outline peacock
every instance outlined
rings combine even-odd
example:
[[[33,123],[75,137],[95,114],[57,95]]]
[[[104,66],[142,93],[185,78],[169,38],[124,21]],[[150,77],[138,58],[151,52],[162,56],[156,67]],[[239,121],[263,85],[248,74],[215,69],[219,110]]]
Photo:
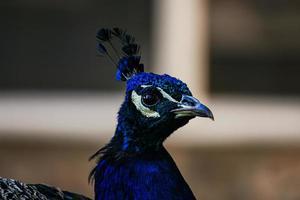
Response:
[[[111,28],[113,29],[101,28],[97,34],[97,48],[100,55],[106,57],[116,68],[116,78],[117,80],[126,82],[125,98],[119,110],[118,114],[116,130],[111,140],[103,147],[94,154],[90,159],[96,159],[96,165],[90,174],[90,180],[94,181],[95,200],[190,200],[196,198],[181,174],[172,158],[163,145],[163,142],[176,130],[186,124],[195,117],[206,117],[214,120],[213,115],[209,108],[202,104],[199,100],[194,97],[186,84],[180,80],[167,74],[160,75],[149,72],[144,72],[144,66],[141,62],[140,46],[136,42],[135,38],[126,31],[119,28]]]
[[[126,82],[125,98],[119,110],[115,133],[109,142],[89,158],[96,159],[96,165],[91,172],[89,178],[94,184],[94,200],[189,200],[196,199],[189,186],[184,179],[172,158],[162,143],[176,130],[185,125],[192,119],[196,117],[206,117],[214,120],[213,115],[209,108],[204,105],[194,97],[186,84],[180,80],[167,74],[160,75],[149,72],[144,72],[144,66],[141,62],[140,46],[136,43],[135,38],[120,28],[102,28],[97,33],[97,48],[99,55],[107,58],[116,68],[116,80]],[[88,200],[91,198],[42,184],[27,184],[12,179],[0,178],[0,200]]]

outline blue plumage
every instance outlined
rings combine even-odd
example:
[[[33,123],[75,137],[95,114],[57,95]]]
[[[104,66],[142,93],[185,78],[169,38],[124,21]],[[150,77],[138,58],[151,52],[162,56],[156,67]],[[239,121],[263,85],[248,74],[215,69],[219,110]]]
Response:
[[[140,63],[140,56],[131,56],[127,57],[124,57],[119,60],[118,67],[116,75],[116,79],[119,80],[125,81],[127,80],[134,75],[134,74],[139,73],[144,71],[144,65]]]
[[[139,46],[135,43],[135,39],[124,31],[118,28],[111,29],[101,29],[98,33],[97,37],[100,44],[113,45],[112,41],[115,36],[119,41],[122,56],[118,56],[117,67],[116,79],[126,81],[126,89],[125,98],[118,113],[118,124],[114,135],[109,143],[94,154],[90,159],[97,158],[97,164],[90,174],[90,178],[94,178],[95,200],[113,200],[117,199],[130,200],[147,199],[184,200],[195,199],[194,195],[180,173],[175,163],[164,147],[163,144],[164,140],[176,130],[189,122],[189,120],[197,116],[213,118],[211,111],[192,96],[191,92],[185,83],[176,78],[165,74],[161,75],[144,72],[144,66],[140,62],[140,57],[138,54]],[[111,50],[116,53],[118,48],[111,46]],[[111,54],[107,53],[110,58]]]
[[[154,200],[158,199],[171,200],[184,200],[195,199],[190,189],[184,180],[174,162],[170,156],[163,147],[155,152],[151,152],[140,154],[140,156],[133,156],[126,159],[117,161],[113,160],[108,161],[106,160],[101,160],[97,167],[95,187],[95,199],[115,200],[119,199],[126,200]]]
[[[187,85],[187,84],[176,78],[166,74],[160,75],[152,73],[148,73],[144,72],[145,73],[140,73],[129,80],[128,79],[127,84],[126,91],[127,93],[137,88],[141,85],[151,85],[159,87],[168,91],[168,93],[174,96],[180,96],[176,98],[180,98],[177,100],[180,100],[182,94],[192,95],[192,94]]]

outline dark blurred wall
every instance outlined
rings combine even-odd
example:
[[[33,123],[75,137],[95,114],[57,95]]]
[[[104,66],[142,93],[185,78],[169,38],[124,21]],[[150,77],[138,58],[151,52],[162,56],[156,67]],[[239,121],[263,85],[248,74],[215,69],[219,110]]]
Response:
[[[259,0],[231,0],[227,1],[217,0],[212,0],[210,7],[210,21],[211,69],[211,88],[212,92],[217,94],[221,93],[244,94],[255,94],[296,95],[300,95],[300,42],[299,38],[300,32],[300,2],[296,1],[274,0],[275,1]]]
[[[119,88],[121,84],[114,81],[115,69],[107,60],[97,57],[95,48],[96,44],[95,36],[96,32],[99,27],[112,27],[117,26],[125,28],[131,33],[136,36],[137,41],[142,44],[143,61],[150,65],[151,27],[151,1],[141,0],[124,0],[122,1],[112,0],[28,0],[24,1],[20,0],[0,1],[0,21],[1,25],[0,38],[1,43],[0,48],[0,90],[30,89],[45,90],[58,90],[62,89],[73,90],[109,90]]]

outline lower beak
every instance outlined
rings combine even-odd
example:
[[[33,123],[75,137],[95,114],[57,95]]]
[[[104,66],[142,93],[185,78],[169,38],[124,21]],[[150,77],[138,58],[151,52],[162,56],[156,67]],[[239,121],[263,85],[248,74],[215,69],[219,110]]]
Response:
[[[175,115],[175,118],[184,117],[188,116],[191,117],[195,117],[197,116],[202,117],[206,117],[211,119],[214,120],[214,118],[213,114],[208,107],[202,104],[201,104],[199,100],[191,96],[185,95],[183,95],[181,100],[178,104],[178,108],[171,110]]]

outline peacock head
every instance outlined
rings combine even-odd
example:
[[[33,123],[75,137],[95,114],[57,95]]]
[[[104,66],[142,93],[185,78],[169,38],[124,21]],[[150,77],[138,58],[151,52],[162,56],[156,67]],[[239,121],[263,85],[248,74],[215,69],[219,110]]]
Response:
[[[139,46],[135,43],[135,39],[124,31],[118,28],[111,29],[101,29],[98,33],[98,50],[102,55],[106,55],[117,66],[116,80],[125,81],[127,85],[125,99],[118,113],[118,125],[116,133],[123,136],[123,147],[126,149],[131,144],[135,142],[141,144],[138,146],[158,146],[172,133],[177,129],[185,125],[194,117],[206,117],[214,120],[213,115],[209,108],[202,104],[199,100],[194,97],[186,84],[180,80],[166,74],[162,75],[144,72],[144,66],[140,63]],[[116,63],[112,58],[112,56],[105,45],[112,45],[114,37],[121,42],[121,57]],[[118,49],[112,46],[111,50],[115,51],[118,56],[120,53],[115,50]]]
[[[126,97],[119,113],[119,121],[122,122],[125,118],[127,123],[129,121],[139,130],[139,134],[143,134],[148,135],[155,140],[163,140],[178,128],[188,123],[189,120],[195,117],[207,117],[213,119],[213,115],[211,111],[197,99],[193,97],[191,92],[185,83],[175,78],[168,75],[157,75],[157,74],[141,72],[131,77],[127,82]]]

